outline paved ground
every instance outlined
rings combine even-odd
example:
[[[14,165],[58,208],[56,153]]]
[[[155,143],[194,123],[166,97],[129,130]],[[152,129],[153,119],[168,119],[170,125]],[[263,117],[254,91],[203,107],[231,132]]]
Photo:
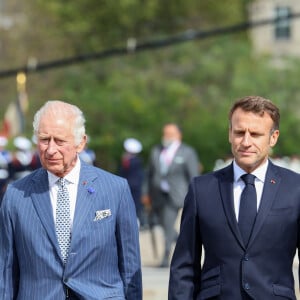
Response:
[[[167,290],[168,282],[169,270],[167,269],[148,267],[144,267],[143,270],[143,300],[167,300]]]
[[[152,241],[150,232],[148,230],[140,232],[140,236],[141,254],[143,269],[143,300],[167,300],[168,279],[169,275],[169,268],[158,268],[159,263],[163,254],[163,247],[162,240],[163,242],[161,227],[154,227],[155,238],[157,247],[157,255],[152,246]]]
[[[155,256],[155,252],[152,246],[152,241],[150,232],[148,230],[140,232],[140,236],[141,254],[143,269],[143,300],[167,300],[167,295],[169,272],[169,268],[159,268],[157,267],[163,255],[162,232],[160,227],[155,227],[154,231],[156,240],[157,248],[157,253]],[[297,290],[299,291],[297,277],[298,279],[297,272],[298,262],[299,261],[295,260],[294,267],[294,271]],[[300,300],[300,296],[298,291],[297,298],[299,300]]]

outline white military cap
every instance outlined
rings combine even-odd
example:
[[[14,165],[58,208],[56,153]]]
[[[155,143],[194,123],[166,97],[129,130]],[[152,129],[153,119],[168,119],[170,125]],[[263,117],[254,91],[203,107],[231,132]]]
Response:
[[[142,145],[137,139],[133,138],[129,138],[125,140],[123,146],[124,144],[124,149],[128,152],[134,154],[140,153],[142,150]]]
[[[2,136],[0,136],[0,147],[5,147],[6,146],[8,141],[6,137]]]
[[[25,150],[23,151],[30,150],[32,146],[32,145],[31,141],[25,137],[21,136],[19,136],[15,138],[13,142],[16,148],[20,149],[21,150]]]

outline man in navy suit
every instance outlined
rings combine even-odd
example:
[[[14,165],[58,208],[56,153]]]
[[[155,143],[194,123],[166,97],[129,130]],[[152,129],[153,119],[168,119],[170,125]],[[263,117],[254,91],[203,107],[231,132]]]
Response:
[[[145,224],[144,208],[141,200],[142,194],[142,186],[144,178],[144,170],[142,158],[139,154],[142,150],[142,145],[140,141],[134,138],[128,138],[123,142],[125,152],[123,154],[121,158],[121,162],[119,170],[119,175],[127,180],[130,188],[131,192],[135,205],[140,228],[144,228]]]
[[[267,156],[278,141],[280,113],[278,109],[271,101],[258,96],[248,96],[234,102],[229,115],[229,140],[234,158],[232,164],[220,170],[195,178],[190,185],[185,201],[181,223],[180,233],[171,263],[168,300],[207,299],[237,300],[252,299],[261,300],[296,299],[293,274],[293,262],[296,251],[300,244],[300,175],[291,171],[274,165]],[[244,198],[242,194],[245,184],[241,178],[245,173],[254,175],[255,206],[254,225],[249,222],[250,236],[243,240],[241,226],[247,215],[241,217]]]
[[[61,101],[48,101],[35,115],[33,125],[37,141],[37,146],[43,168],[38,169],[26,177],[9,185],[3,200],[0,213],[0,300],[14,299],[23,300],[83,299],[88,300],[113,299],[142,300],[142,285],[138,229],[134,203],[126,180],[100,169],[85,163],[79,159],[79,153],[84,149],[86,142],[85,119],[78,107]],[[63,180],[62,188],[57,184]],[[65,236],[61,237],[62,232]]]

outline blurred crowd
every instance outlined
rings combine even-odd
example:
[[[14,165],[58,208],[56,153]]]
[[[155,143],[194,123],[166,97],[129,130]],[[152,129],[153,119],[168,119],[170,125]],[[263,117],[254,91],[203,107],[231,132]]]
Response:
[[[270,157],[270,159],[273,163],[277,165],[291,170],[295,172],[300,173],[300,156],[295,155],[293,156],[274,157]],[[217,170],[222,168],[228,165],[232,162],[232,157],[229,157],[225,159],[217,159],[215,163],[214,170]]]
[[[0,138],[0,200],[1,200],[7,184],[11,181],[19,179],[25,176],[34,170],[40,167],[41,165],[38,154],[37,154],[34,141],[31,140],[23,136],[18,136],[13,139],[12,145],[8,145],[8,139],[2,135]]]

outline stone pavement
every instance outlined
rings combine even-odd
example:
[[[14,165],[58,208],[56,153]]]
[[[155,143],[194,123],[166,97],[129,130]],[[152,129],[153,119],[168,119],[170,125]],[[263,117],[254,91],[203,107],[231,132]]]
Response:
[[[162,268],[144,267],[143,270],[143,300],[167,300],[168,279],[169,275],[169,269],[167,268]]]
[[[156,252],[152,245],[152,238],[149,230],[141,231],[140,234],[140,239],[141,255],[143,270],[142,268],[143,276],[143,300],[167,300],[168,281],[169,275],[169,268],[157,268],[163,255],[163,236],[161,228],[157,225],[154,229],[156,245]],[[300,300],[300,299],[297,270],[298,268],[298,261],[299,260],[295,259],[294,268],[294,273],[296,285],[297,295],[297,299]]]
[[[143,300],[167,300],[167,295],[169,272],[169,268],[157,268],[163,255],[163,234],[161,229],[159,226],[155,226],[153,231],[155,236],[156,245],[156,249],[153,248],[152,239],[151,234],[149,230],[141,231],[140,233],[140,237],[141,257],[143,269],[142,268],[143,280]]]

